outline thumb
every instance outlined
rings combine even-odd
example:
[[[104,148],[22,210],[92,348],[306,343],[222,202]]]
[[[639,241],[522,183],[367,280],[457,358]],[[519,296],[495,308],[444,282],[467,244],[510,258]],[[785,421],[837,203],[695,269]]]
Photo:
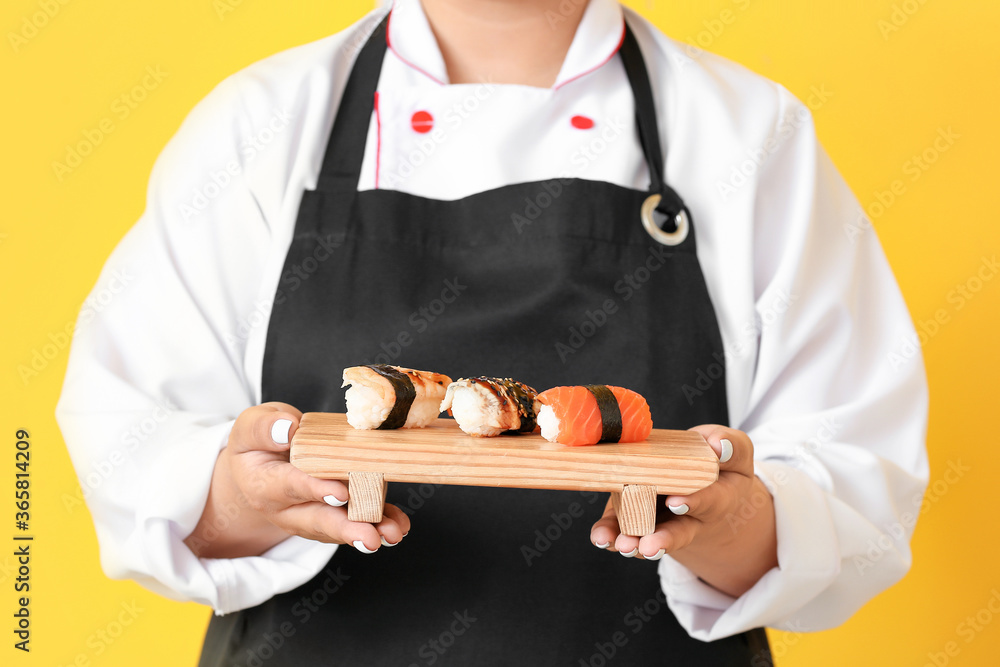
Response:
[[[230,435],[229,444],[235,454],[250,451],[259,451],[286,452],[289,448],[291,440],[298,426],[301,413],[292,406],[278,403],[269,403],[249,408],[242,413],[237,420]]]

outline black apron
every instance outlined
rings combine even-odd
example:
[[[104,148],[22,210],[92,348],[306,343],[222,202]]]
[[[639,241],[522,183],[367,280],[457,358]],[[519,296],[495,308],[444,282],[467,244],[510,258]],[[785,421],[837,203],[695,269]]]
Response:
[[[663,182],[656,118],[646,70],[634,36],[628,31],[621,53],[635,95],[638,124],[652,182],[649,193],[577,178],[517,184],[447,202],[387,190],[356,191],[386,43],[384,21],[358,56],[341,102],[315,191],[305,191],[270,321],[263,364],[263,401],[285,401],[305,411],[345,412],[342,369],[356,364],[389,363],[445,373],[455,378],[476,375],[511,376],[541,390],[557,385],[599,383],[627,386],[647,396],[656,428],[684,428],[703,423],[727,423],[725,380],[716,371],[714,383],[689,403],[680,387],[723,359],[720,332],[696,254],[694,231],[673,248],[654,242],[640,224],[640,207],[651,193],[664,193],[664,206],[679,200]],[[313,580],[254,608],[211,619],[200,665],[511,666],[585,665],[762,665],[771,662],[763,629],[707,644],[689,637],[666,606],[655,564],[596,549],[588,537],[606,505],[608,494],[390,483],[387,500],[410,514],[413,527],[401,544],[369,556],[343,545]]]

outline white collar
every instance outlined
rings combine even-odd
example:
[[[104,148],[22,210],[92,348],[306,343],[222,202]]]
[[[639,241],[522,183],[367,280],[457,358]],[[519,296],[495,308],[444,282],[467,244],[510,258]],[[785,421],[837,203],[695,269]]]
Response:
[[[602,66],[616,53],[624,38],[624,18],[622,8],[616,0],[590,0],[576,32],[553,88],[558,88]],[[405,63],[441,85],[448,84],[447,72],[440,50],[419,0],[395,0],[391,9],[387,35],[387,43],[391,51]]]

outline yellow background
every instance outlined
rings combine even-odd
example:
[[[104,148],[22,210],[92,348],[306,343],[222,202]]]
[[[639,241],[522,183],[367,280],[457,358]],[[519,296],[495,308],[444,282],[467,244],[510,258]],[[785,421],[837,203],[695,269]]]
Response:
[[[938,664],[996,665],[1000,654],[1000,618],[981,612],[979,632],[960,634],[958,625],[984,608],[1000,585],[994,479],[1000,466],[996,432],[1000,279],[987,282],[960,310],[947,297],[958,284],[965,284],[1000,245],[997,217],[997,78],[1000,71],[1000,3],[983,0],[816,1],[749,0],[645,1],[629,2],[674,38],[702,44],[781,83],[805,100],[814,86],[834,94],[814,112],[821,139],[865,207],[900,178],[907,188],[874,222],[916,321],[927,321],[943,308],[949,320],[927,339],[924,351],[932,393],[929,445],[935,489],[917,528],[913,573],[838,629],[807,635],[771,633],[778,665],[925,665],[937,654]],[[177,0],[166,2],[53,0],[5,0],[0,14],[3,111],[2,185],[4,209],[0,222],[0,281],[3,297],[0,442],[0,489],[11,488],[15,429],[30,428],[33,446],[33,652],[28,656],[12,649],[12,549],[0,545],[0,663],[66,666],[79,658],[93,665],[194,665],[209,611],[197,606],[166,601],[129,582],[109,582],[100,571],[95,537],[86,508],[63,503],[79,489],[52,414],[68,358],[59,334],[73,319],[108,253],[142,211],[150,165],[189,109],[226,75],[269,54],[340,30],[373,7],[371,0],[307,2],[300,0]],[[61,183],[51,163],[108,116],[116,129]],[[160,66],[168,77],[123,121],[112,113],[111,103],[140,82],[147,66]],[[939,128],[950,128],[961,137],[914,183],[904,170],[911,157],[932,147]],[[40,2],[59,7],[58,13],[16,50],[9,40],[40,7]],[[50,342],[59,349],[38,376],[23,382],[17,369]],[[142,610],[110,645],[97,633],[115,629],[123,604],[134,603]],[[2,545],[9,544],[14,509],[4,500],[0,517]],[[960,479],[944,480],[950,461],[970,468]],[[892,20],[894,4],[899,29],[883,34]]]

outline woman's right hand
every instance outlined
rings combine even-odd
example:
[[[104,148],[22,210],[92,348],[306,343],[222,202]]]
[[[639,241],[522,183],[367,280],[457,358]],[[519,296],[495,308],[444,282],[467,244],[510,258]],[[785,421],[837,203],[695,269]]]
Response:
[[[372,553],[382,546],[395,546],[410,529],[409,518],[397,507],[386,503],[382,520],[378,525],[348,521],[346,506],[349,491],[343,482],[315,478],[295,468],[289,461],[289,444],[301,417],[301,412],[288,404],[271,402],[243,410],[234,424],[226,448],[222,450],[216,464],[206,506],[197,526],[184,541],[198,557],[223,558],[258,555],[292,535],[328,543],[351,544],[363,553]]]

